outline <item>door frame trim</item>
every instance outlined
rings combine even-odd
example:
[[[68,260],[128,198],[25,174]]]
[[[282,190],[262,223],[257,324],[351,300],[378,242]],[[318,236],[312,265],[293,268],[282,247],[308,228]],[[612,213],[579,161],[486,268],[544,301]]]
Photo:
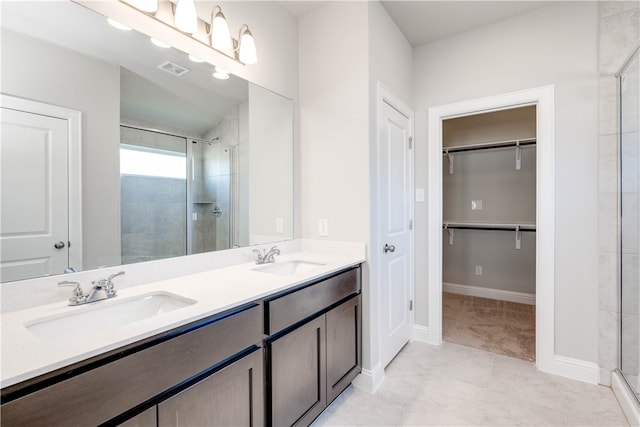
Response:
[[[382,353],[382,329],[381,324],[383,303],[381,283],[381,261],[380,250],[382,242],[379,224],[381,207],[379,191],[380,185],[379,180],[380,176],[379,172],[381,159],[380,152],[380,138],[379,127],[382,120],[382,106],[384,102],[409,119],[409,136],[414,139],[414,111],[392,92],[381,83],[377,82],[376,121],[375,128],[376,136],[375,141],[376,145],[373,151],[371,181],[377,185],[372,187],[371,195],[373,204],[371,223],[372,230],[371,237],[371,249],[370,254],[372,267],[370,280],[372,288],[377,290],[376,295],[378,316],[372,317],[371,325],[377,327],[377,343],[378,362],[376,368],[383,372],[385,367],[381,359]],[[415,319],[415,268],[414,252],[415,219],[413,197],[415,189],[414,174],[415,139],[409,152],[409,183],[408,181],[410,200],[405,201],[409,204],[410,219],[414,221],[414,226],[410,233],[409,252],[409,279],[410,297],[414,302],[414,308],[410,313],[410,331],[413,331]],[[412,339],[411,332],[408,340]]]
[[[554,314],[555,264],[554,253],[555,231],[554,217],[555,213],[555,183],[554,85],[434,107],[428,109],[428,202],[431,207],[428,211],[428,256],[429,342],[438,345],[442,343],[442,197],[442,121],[446,119],[515,108],[530,105],[537,105],[536,186],[536,221],[537,225],[536,242],[536,367],[542,371],[556,373],[563,370],[556,365],[554,343]]]
[[[68,140],[68,219],[69,240],[72,244],[68,247],[69,253],[69,265],[79,270],[83,270],[82,209],[82,153],[81,149],[82,127],[82,113],[76,110],[19,97],[4,94],[0,94],[0,105],[5,108],[67,120]]]

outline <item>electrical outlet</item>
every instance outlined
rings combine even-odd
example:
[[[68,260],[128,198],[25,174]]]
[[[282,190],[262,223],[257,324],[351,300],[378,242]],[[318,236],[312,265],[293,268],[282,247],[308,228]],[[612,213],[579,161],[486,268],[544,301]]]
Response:
[[[471,203],[471,209],[474,210],[482,210],[483,208],[483,201],[481,200],[472,200]]]
[[[329,235],[328,228],[328,220],[326,219],[320,219],[319,222],[319,228],[318,232],[319,236],[323,237],[327,237]]]
[[[483,267],[481,266],[475,266],[475,275],[482,276],[483,272]]]
[[[276,218],[276,233],[279,234],[284,234],[284,222],[283,218]]]

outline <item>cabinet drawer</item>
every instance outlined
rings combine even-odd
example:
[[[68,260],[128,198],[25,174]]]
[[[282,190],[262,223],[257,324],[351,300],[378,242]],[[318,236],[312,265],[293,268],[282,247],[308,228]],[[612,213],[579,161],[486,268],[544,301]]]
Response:
[[[260,305],[241,307],[238,312],[218,315],[207,320],[180,328],[158,337],[159,344],[148,346],[138,351],[134,348],[130,349],[132,353],[44,388],[4,404],[1,408],[3,425],[45,425],[50,426],[99,425],[144,402],[253,345],[261,340],[261,318]]]
[[[360,268],[355,268],[322,281],[285,294],[265,300],[265,334],[270,335],[279,331],[321,311],[345,298],[350,295],[358,293],[360,289]]]

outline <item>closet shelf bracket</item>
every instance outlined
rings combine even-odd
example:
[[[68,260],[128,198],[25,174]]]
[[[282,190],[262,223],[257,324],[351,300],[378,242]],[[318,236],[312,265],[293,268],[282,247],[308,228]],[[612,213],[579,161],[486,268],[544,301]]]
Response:
[[[521,249],[521,235],[520,226],[516,226],[515,233],[515,247],[518,251],[519,250]]]
[[[447,156],[449,164],[449,174],[452,175],[454,174],[454,157],[453,153],[449,153],[449,151],[447,150],[445,150],[445,155]]]
[[[447,225],[445,223],[444,228],[444,229],[448,231],[449,239],[449,245],[453,245],[454,243],[454,231],[453,229],[449,229]]]
[[[521,170],[521,150],[520,141],[516,141],[516,170]]]

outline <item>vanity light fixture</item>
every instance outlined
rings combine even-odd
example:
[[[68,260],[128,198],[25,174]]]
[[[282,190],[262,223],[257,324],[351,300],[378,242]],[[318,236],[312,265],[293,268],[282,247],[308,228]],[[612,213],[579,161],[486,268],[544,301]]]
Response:
[[[168,44],[156,39],[152,37],[150,39],[152,43],[158,47],[163,48],[169,48],[172,47]]]
[[[107,22],[115,28],[125,31],[129,31],[132,29],[131,28],[111,18],[107,18]]]
[[[255,41],[251,32],[246,24],[241,27],[240,31],[239,40],[238,57],[240,61],[246,64],[255,64],[257,61],[257,54],[256,50]]]
[[[229,78],[230,76],[228,72],[225,70],[217,66],[215,68],[215,72],[213,73],[213,77],[217,79],[224,80],[230,79]]]
[[[226,19],[219,6],[217,6],[212,10],[209,34],[211,37],[211,46],[215,49],[225,52],[229,52],[233,50],[233,43]]]
[[[194,0],[177,0],[175,11],[174,20],[176,28],[183,32],[190,34],[196,33],[198,28],[198,19]]]
[[[245,23],[240,29],[238,39],[232,38],[228,23],[220,7],[215,5],[211,13],[211,18],[208,23],[200,20],[197,15],[195,0],[178,0],[164,1],[160,5],[157,0],[120,0],[142,11],[150,13],[157,20],[184,33],[188,34],[195,40],[206,45],[223,54],[243,64],[257,64],[257,51],[254,36]],[[156,40],[154,44],[163,47],[171,47]],[[150,4],[155,3],[155,8]]]
[[[142,11],[150,13],[155,13],[158,9],[158,0],[127,0],[127,2],[136,8]]]

